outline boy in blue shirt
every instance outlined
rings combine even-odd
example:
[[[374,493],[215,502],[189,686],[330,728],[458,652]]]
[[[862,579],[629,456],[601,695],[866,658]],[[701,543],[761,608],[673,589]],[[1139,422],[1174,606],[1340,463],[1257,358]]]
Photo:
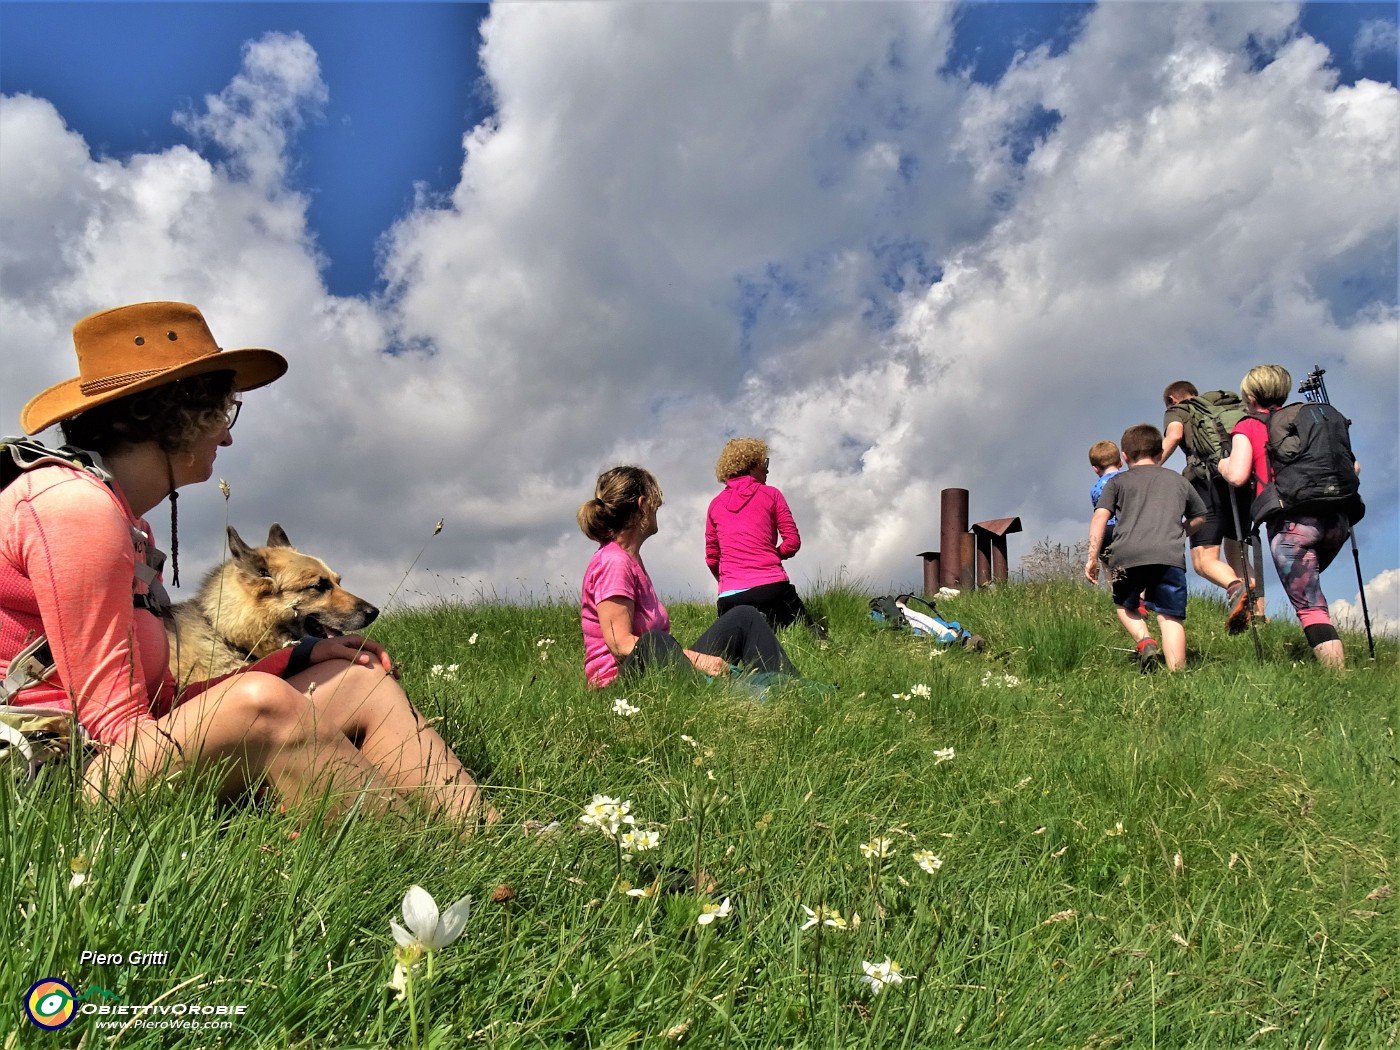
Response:
[[[1095,508],[1105,486],[1113,475],[1126,468],[1118,445],[1107,439],[1096,443],[1089,449],[1089,461],[1098,478],[1091,488],[1091,508]],[[1112,534],[1116,521],[1116,517],[1111,517],[1107,523],[1103,545],[1102,555],[1106,560],[1112,541]]]

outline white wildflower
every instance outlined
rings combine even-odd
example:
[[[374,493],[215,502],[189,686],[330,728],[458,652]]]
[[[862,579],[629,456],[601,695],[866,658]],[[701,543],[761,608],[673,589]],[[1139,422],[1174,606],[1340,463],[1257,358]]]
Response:
[[[731,913],[730,897],[726,897],[720,904],[707,903],[703,905],[701,913],[697,918],[697,924],[704,926],[712,923],[718,919],[727,919]]]
[[[579,819],[580,823],[599,827],[606,834],[615,837],[623,824],[630,825],[635,823],[635,819],[630,815],[630,800],[622,800],[599,794],[594,796],[591,803],[587,805]]]
[[[402,901],[402,913],[407,929],[390,919],[391,930],[397,944],[404,948],[415,946],[424,951],[434,951],[452,944],[462,933],[470,913],[472,898],[467,895],[450,905],[441,915],[432,895],[417,885],[412,885]]]
[[[941,749],[935,750],[933,756],[935,760],[935,764],[940,764],[944,762],[954,760],[956,752],[953,746]]]
[[[931,875],[935,874],[943,865],[944,861],[930,850],[925,849],[913,852],[912,857],[922,870]]]
[[[629,703],[626,698],[619,697],[615,699],[612,705],[612,710],[614,714],[625,717],[629,717],[638,714],[641,709]]]
[[[652,830],[634,830],[625,831],[620,837],[620,843],[624,852],[630,855],[656,849],[659,845],[659,833]]]
[[[899,964],[888,956],[883,963],[862,962],[862,967],[865,973],[860,980],[868,986],[872,996],[877,995],[887,986],[896,986],[903,983],[906,979]]]
[[[861,844],[859,848],[862,856],[868,859],[882,859],[894,855],[895,851],[891,839],[887,837],[877,837],[868,842]]]
[[[801,905],[802,910],[807,914],[808,919],[800,928],[800,932],[821,925],[843,930],[847,928],[847,922],[841,915],[839,910],[819,905],[814,909]]]

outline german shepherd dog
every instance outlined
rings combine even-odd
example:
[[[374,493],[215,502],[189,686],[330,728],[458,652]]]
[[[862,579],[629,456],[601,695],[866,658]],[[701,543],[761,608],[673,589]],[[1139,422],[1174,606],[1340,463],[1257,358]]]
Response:
[[[231,525],[227,529],[230,559],[206,575],[194,598],[175,604],[167,628],[171,672],[181,684],[216,677],[239,669],[307,636],[329,637],[360,630],[375,620],[380,610],[340,586],[340,577],[321,560],[295,550],[280,524],[271,525],[266,546],[250,548]]]

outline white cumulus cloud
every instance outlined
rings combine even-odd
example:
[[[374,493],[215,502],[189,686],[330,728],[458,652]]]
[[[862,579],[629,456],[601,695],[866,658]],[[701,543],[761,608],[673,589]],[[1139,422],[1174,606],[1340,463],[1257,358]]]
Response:
[[[1355,630],[1364,630],[1365,614],[1369,614],[1373,633],[1400,637],[1400,570],[1390,569],[1380,573],[1367,582],[1365,588],[1365,612],[1362,607],[1362,595],[1355,591],[1351,599],[1335,599],[1329,603],[1333,620],[1340,625]]]

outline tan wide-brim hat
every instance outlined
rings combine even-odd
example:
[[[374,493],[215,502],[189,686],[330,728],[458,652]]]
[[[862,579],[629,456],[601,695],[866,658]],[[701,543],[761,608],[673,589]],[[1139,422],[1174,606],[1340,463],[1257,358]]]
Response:
[[[250,390],[274,381],[288,369],[284,356],[270,349],[252,348],[221,351],[199,310],[192,305],[178,302],[153,302],[123,306],[88,316],[74,325],[73,336],[80,376],[47,389],[30,400],[21,412],[21,423],[27,434],[36,434],[50,426],[99,405],[189,377],[226,369],[234,373],[234,391]]]

